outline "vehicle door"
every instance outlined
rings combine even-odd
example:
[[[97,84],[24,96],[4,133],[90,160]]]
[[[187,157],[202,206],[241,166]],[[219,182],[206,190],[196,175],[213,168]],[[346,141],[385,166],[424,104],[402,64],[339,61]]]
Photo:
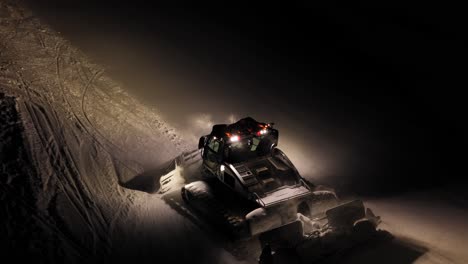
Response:
[[[222,161],[222,152],[223,142],[217,138],[215,137],[210,137],[208,142],[205,147],[204,154],[204,161],[206,168],[216,175],[219,170],[220,165]]]

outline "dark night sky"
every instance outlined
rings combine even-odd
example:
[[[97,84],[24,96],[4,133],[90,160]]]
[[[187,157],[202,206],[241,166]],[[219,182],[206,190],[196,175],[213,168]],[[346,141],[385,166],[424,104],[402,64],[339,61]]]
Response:
[[[129,4],[102,1],[98,4],[85,1],[77,2],[51,1],[50,6],[35,4],[31,6],[45,17],[48,22],[90,56],[107,65],[112,76],[134,84],[131,92],[149,102],[154,102],[172,121],[196,108],[197,112],[227,113],[249,113],[245,109],[265,108],[259,112],[261,118],[274,118],[281,130],[281,123],[289,122],[285,133],[291,137],[294,123],[304,130],[319,130],[317,139],[347,145],[347,166],[339,175],[348,174],[346,185],[358,192],[381,191],[400,191],[423,188],[460,180],[464,173],[466,138],[465,98],[461,89],[467,87],[462,71],[464,63],[463,21],[461,8],[395,3],[388,9],[370,4],[348,6],[303,4],[286,7],[264,6],[249,6],[242,8],[200,8],[189,10],[160,8],[136,2]],[[147,76],[165,73],[181,80],[180,88],[161,91],[156,89]],[[182,103],[174,110],[173,101],[160,98],[173,98],[175,94]],[[129,43],[136,51],[128,52],[120,43]],[[307,133],[298,133],[298,137],[307,137]],[[363,181],[369,182],[369,186],[362,186]]]

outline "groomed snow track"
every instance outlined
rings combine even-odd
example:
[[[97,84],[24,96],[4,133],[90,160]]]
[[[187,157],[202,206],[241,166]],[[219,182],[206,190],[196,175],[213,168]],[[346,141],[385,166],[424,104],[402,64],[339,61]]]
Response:
[[[53,263],[58,254],[61,262],[74,263],[95,263],[110,259],[123,260],[127,257],[136,257],[144,260],[147,256],[159,256],[161,261],[190,260],[194,255],[201,259],[205,258],[214,251],[206,238],[200,238],[198,242],[184,239],[189,233],[198,238],[201,231],[174,211],[157,195],[127,189],[122,186],[136,175],[175,157],[186,150],[185,144],[172,127],[164,122],[156,110],[144,106],[126,93],[120,85],[108,77],[102,67],[93,62],[54,31],[42,23],[17,1],[0,1],[0,91],[13,97],[24,128],[24,137],[34,172],[22,176],[38,183],[30,190],[34,200],[18,201],[18,205],[30,211],[39,227],[54,234],[47,239],[54,240],[55,252],[43,252],[46,263]],[[169,252],[176,250],[171,244],[166,242],[169,235],[188,252],[184,257]],[[2,185],[2,190],[6,190],[12,186]],[[199,245],[191,248],[194,243]]]

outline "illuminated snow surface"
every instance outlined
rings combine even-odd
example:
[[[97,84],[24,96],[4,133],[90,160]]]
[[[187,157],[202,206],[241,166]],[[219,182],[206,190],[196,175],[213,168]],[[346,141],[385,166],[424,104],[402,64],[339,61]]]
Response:
[[[237,259],[191,221],[174,210],[157,195],[122,187],[134,177],[163,163],[192,148],[194,144],[183,139],[180,133],[164,120],[157,110],[145,106],[129,95],[123,86],[107,75],[104,68],[95,64],[58,33],[42,23],[27,10],[18,5],[17,1],[0,1],[0,92],[15,97],[28,152],[33,163],[29,165],[37,172],[28,176],[35,183],[32,188],[33,200],[27,200],[16,205],[32,208],[34,212],[25,216],[33,219],[54,243],[53,252],[43,255],[53,259],[77,263],[112,259],[120,261],[150,260],[154,262],[183,263],[240,263]],[[382,227],[398,237],[398,241],[417,245],[416,263],[468,263],[468,254],[465,247],[468,243],[467,209],[442,203],[435,192],[410,195],[391,199],[367,201],[368,205],[383,219]],[[367,259],[377,264],[380,258],[372,255],[373,248],[367,250],[340,262],[364,263]],[[252,255],[242,262],[255,263],[256,256]],[[8,192],[8,181],[2,180],[3,191]],[[32,245],[46,242],[31,240]],[[380,262],[387,263],[383,254]],[[399,254],[396,249],[392,254]]]

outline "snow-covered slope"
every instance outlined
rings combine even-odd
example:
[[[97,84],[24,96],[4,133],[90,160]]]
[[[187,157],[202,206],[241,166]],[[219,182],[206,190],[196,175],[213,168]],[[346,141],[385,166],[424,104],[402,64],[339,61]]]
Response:
[[[24,132],[30,164],[35,173],[23,173],[24,180],[38,182],[28,190],[34,198],[26,201],[27,205],[53,226],[50,230],[55,252],[43,252],[44,256],[49,256],[47,263],[54,259],[77,262],[129,258],[133,259],[160,258],[169,261],[197,259],[206,263],[217,259],[216,254],[224,254],[209,242],[195,226],[180,216],[154,194],[126,189],[121,186],[134,177],[174,157],[185,150],[183,141],[172,127],[160,117],[155,109],[147,108],[128,95],[122,87],[107,76],[104,69],[94,64],[83,54],[74,48],[56,32],[46,26],[15,1],[0,1],[0,20],[0,77],[1,91],[14,98]],[[7,180],[1,184],[9,188]]]

